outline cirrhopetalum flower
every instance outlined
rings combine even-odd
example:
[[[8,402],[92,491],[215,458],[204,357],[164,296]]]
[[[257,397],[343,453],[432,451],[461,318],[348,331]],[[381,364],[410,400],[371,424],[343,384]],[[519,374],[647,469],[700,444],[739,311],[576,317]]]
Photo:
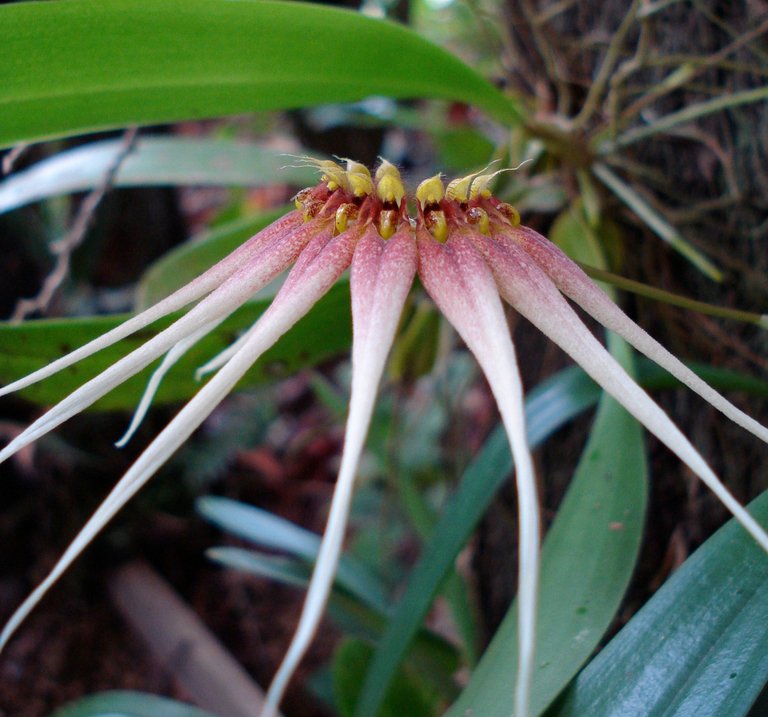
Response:
[[[2,396],[35,383],[145,327],[160,318],[197,301],[184,316],[58,403],[0,451],[2,462],[161,357],[122,444],[129,438],[142,418],[164,373],[194,344],[281,272],[293,266],[267,312],[227,349],[199,369],[198,375],[216,372],[137,459],[77,535],[47,577],[20,606],[0,633],[0,650],[40,599],[104,526],[212,412],[254,362],[311,308],[348,268],[350,273],[353,332],[351,397],[341,464],[327,526],[296,633],[268,692],[265,713],[272,716],[321,619],[339,559],[356,473],[385,362],[415,275],[478,360],[496,400],[514,459],[519,500],[518,671],[509,704],[517,717],[527,716],[533,668],[539,564],[540,522],[532,460],[526,441],[522,387],[502,299],[523,315],[576,360],[588,374],[677,455],[709,487],[767,552],[768,536],[735,499],[669,417],[638,386],[578,318],[565,295],[697,393],[733,421],[768,443],[768,430],[722,397],[627,317],[564,253],[537,232],[521,226],[516,210],[493,197],[488,188],[493,175],[472,175],[444,185],[438,176],[421,183],[415,194],[416,217],[409,216],[406,191],[396,168],[384,160],[373,177],[365,167],[349,160],[344,167],[330,161],[316,163],[323,173],[321,183],[296,195],[296,210],[266,228],[199,277],[154,306],[84,346],[0,390]]]

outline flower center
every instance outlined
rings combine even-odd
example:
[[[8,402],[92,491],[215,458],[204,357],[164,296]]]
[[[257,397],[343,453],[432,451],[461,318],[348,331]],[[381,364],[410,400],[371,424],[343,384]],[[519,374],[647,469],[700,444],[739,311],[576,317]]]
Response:
[[[388,161],[382,160],[374,175],[361,163],[346,159],[344,167],[330,160],[308,160],[322,172],[321,181],[316,187],[303,190],[295,196],[296,207],[302,210],[305,223],[317,218],[323,221],[332,221],[334,235],[344,233],[355,223],[361,226],[374,225],[382,239],[389,239],[404,225],[415,230],[422,226],[440,243],[447,242],[451,229],[468,226],[487,236],[491,236],[493,224],[516,227],[520,222],[519,214],[514,207],[496,199],[488,188],[490,183],[499,172],[488,173],[484,170],[454,179],[446,185],[438,174],[421,182],[413,195],[409,196],[398,169]],[[408,212],[409,201],[416,209],[416,216],[412,217]]]

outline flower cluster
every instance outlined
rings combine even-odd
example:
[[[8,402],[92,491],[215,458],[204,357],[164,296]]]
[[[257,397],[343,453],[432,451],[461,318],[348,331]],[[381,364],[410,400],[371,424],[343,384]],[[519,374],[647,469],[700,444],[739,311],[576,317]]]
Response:
[[[199,369],[199,375],[217,371],[145,450],[75,538],[46,579],[18,609],[0,635],[0,649],[49,588],[112,517],[200,425],[264,351],[274,344],[350,268],[353,332],[351,397],[341,466],[327,526],[296,634],[268,693],[267,712],[274,711],[321,618],[340,555],[355,476],[386,359],[415,275],[476,357],[494,394],[514,457],[520,510],[519,633],[519,665],[514,694],[514,714],[527,715],[533,662],[539,559],[540,525],[532,461],[525,434],[522,387],[501,299],[507,302],[573,357],[587,373],[686,463],[710,488],[768,552],[768,536],[728,491],[673,422],[631,378],[586,327],[568,303],[566,296],[692,389],[732,420],[768,443],[768,430],[727,401],[634,323],[569,258],[543,236],[521,225],[517,210],[493,197],[489,189],[493,174],[478,173],[444,184],[438,175],[421,183],[411,201],[416,208],[411,217],[405,187],[396,168],[384,160],[373,175],[360,163],[315,162],[323,174],[319,184],[296,195],[296,209],[263,230],[188,285],[104,335],[0,391],[1,396],[39,381],[192,302],[198,302],[183,317],[61,401],[0,451],[0,462],[51,430],[163,355],[122,444],[139,424],[163,375],[188,349],[276,276],[293,265],[267,312],[232,345]]]

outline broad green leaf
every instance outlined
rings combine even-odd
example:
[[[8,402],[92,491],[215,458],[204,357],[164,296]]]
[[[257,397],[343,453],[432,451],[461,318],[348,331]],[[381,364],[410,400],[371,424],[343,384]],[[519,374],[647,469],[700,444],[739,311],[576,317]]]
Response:
[[[287,184],[303,187],[317,182],[317,172],[309,167],[290,166],[296,162],[283,153],[251,143],[199,138],[169,137],[140,137],[122,162],[112,183],[119,187],[168,185],[179,186],[202,185],[231,186],[258,186],[268,184]],[[89,190],[99,185],[123,150],[121,140],[106,140],[92,143],[59,153],[9,177],[0,184],[0,213],[55,196]]]
[[[647,473],[641,425],[605,393],[601,398],[594,425],[569,489],[548,532],[542,551],[538,627],[530,715],[539,715],[568,683],[595,648],[618,608],[632,574],[642,535],[647,495]],[[446,717],[459,717],[470,713],[490,717],[510,717],[512,701],[511,677],[517,670],[517,609],[513,603],[466,687]],[[626,365],[631,364],[631,355],[624,341],[613,339],[611,350]]]
[[[316,364],[346,351],[351,343],[351,327],[348,283],[339,283],[318,302],[313,309],[256,362],[240,383],[241,387],[259,384],[291,375],[301,368]],[[125,316],[110,316],[93,318],[31,321],[18,325],[0,324],[0,382],[7,383],[23,376],[119,324]],[[185,355],[165,378],[153,402],[157,405],[178,402],[191,396],[203,385],[194,380],[195,369],[231,343],[242,330],[258,318],[270,302],[260,301],[247,304],[235,313]],[[165,319],[51,377],[20,392],[21,396],[39,404],[51,404],[60,400],[76,387],[113,363],[131,350],[137,348],[173,319]],[[93,410],[118,410],[133,409],[144,388],[152,367],[118,387],[95,404]]]
[[[192,280],[230,253],[252,236],[287,212],[284,208],[276,211],[236,220],[206,232],[188,241],[168,252],[149,267],[138,284],[136,306],[138,311],[149,307]]]
[[[488,163],[493,156],[495,145],[487,137],[470,127],[462,127],[453,129],[433,129],[432,131],[439,156],[439,165],[447,170],[462,172]]]
[[[51,3],[24,2],[0,6],[0,146],[135,124],[148,124],[263,110],[292,108],[323,103],[356,101],[375,94],[400,98],[429,97],[463,101],[478,106],[503,121],[516,122],[519,113],[509,99],[462,61],[405,27],[352,12],[318,5],[266,0],[106,0],[71,0]]]
[[[320,536],[272,513],[256,507],[228,499],[209,496],[197,500],[197,511],[207,520],[215,524],[221,529],[239,536],[258,546],[279,550],[311,562],[315,561],[320,545]],[[337,572],[337,579],[340,584],[363,603],[379,610],[385,610],[387,605],[386,589],[375,576],[363,565],[350,556],[346,555],[341,558]]]
[[[56,711],[49,717],[216,717],[210,713],[190,705],[173,700],[139,692],[127,691],[111,691],[89,696]]]
[[[499,428],[491,434],[480,453],[467,469],[457,490],[448,503],[430,539],[424,546],[422,556],[412,571],[405,592],[395,608],[388,628],[377,648],[365,679],[356,713],[362,716],[375,715],[411,641],[421,625],[456,558],[512,469],[511,458],[504,429]],[[600,391],[581,369],[573,367],[561,372],[533,390],[526,401],[526,415],[529,444],[534,447],[574,417],[597,401]]]
[[[656,594],[582,672],[558,704],[547,714],[553,717],[739,717],[746,715],[768,680],[768,558],[736,521],[731,520],[687,560]],[[750,512],[764,526],[768,525],[768,495],[767,491],[750,505]]]

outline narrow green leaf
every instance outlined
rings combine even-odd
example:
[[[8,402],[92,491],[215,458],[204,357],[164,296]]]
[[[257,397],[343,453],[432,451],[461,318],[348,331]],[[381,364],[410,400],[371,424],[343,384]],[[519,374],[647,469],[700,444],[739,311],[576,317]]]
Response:
[[[605,393],[601,399],[593,428],[567,494],[548,533],[543,548],[535,668],[531,704],[531,715],[539,715],[568,683],[592,652],[612,620],[631,577],[642,535],[647,493],[647,473],[641,425]],[[517,610],[513,603],[465,689],[446,717],[459,717],[469,713],[491,717],[510,717],[512,701],[510,676],[517,673]],[[612,339],[612,351],[626,365],[631,365],[631,354],[623,340]]]
[[[228,499],[209,496],[197,500],[197,510],[204,518],[226,531],[237,535],[256,545],[283,551],[311,562],[315,561],[320,545],[320,536],[272,513],[256,507]],[[341,558],[337,572],[337,581],[363,603],[378,610],[385,610],[388,604],[385,586],[363,565],[350,556],[346,555]]]
[[[470,102],[504,121],[515,122],[519,115],[513,103],[465,63],[403,26],[348,11],[297,2],[206,0],[74,0],[51,3],[24,2],[0,6],[0,146],[135,124],[148,124],[263,110],[292,108],[323,103],[356,101],[371,95],[442,98]]]
[[[145,693],[129,691],[110,691],[87,697],[80,700],[56,711],[50,717],[216,717],[210,713],[199,709],[191,705]]]
[[[223,546],[211,548],[206,551],[206,557],[212,561],[222,566],[279,582],[289,586],[303,587],[307,584],[310,574],[309,566],[295,559],[267,554],[252,550],[234,547]]]
[[[747,90],[721,95],[709,100],[690,105],[677,112],[671,113],[642,126],[631,129],[622,134],[614,141],[608,141],[599,147],[599,154],[605,155],[632,144],[640,140],[665,132],[679,125],[692,122],[702,117],[734,108],[744,104],[757,103],[768,100],[768,85]]]
[[[592,172],[658,236],[689,261],[706,276],[716,281],[722,281],[722,272],[702,253],[692,245],[630,186],[624,182],[604,164],[597,162],[592,167]]]
[[[197,236],[168,252],[150,266],[144,273],[137,288],[136,310],[140,311],[151,306],[194,279],[234,250],[252,236],[286,213],[286,209],[280,209],[266,213],[233,221]]]
[[[294,374],[299,368],[314,365],[348,350],[351,343],[351,327],[348,283],[339,283],[318,302],[313,309],[256,362],[240,383],[240,387],[256,385]],[[110,316],[79,319],[29,321],[19,325],[0,324],[0,382],[7,383],[24,376],[119,324],[125,316]],[[154,403],[160,405],[186,400],[202,386],[194,378],[195,369],[231,343],[243,329],[257,319],[269,304],[269,300],[246,304],[188,352],[166,377],[158,390]],[[137,348],[171,322],[173,318],[163,320],[51,377],[20,392],[21,396],[39,404],[51,404],[60,400],[73,389],[109,366],[131,350]],[[148,378],[151,367],[125,382],[95,404],[92,410],[133,410]]]
[[[234,547],[216,547],[208,550],[206,554],[212,560],[226,567],[300,588],[306,588],[311,576],[311,565],[292,558],[287,558]],[[388,609],[383,610],[365,605],[353,595],[337,580],[329,597],[328,612],[344,633],[354,635],[369,642],[374,642],[379,639],[388,622]],[[456,649],[444,639],[425,629],[421,629],[414,639],[408,657],[409,663],[432,681],[440,685],[443,692],[450,695],[456,692],[450,679],[460,665]]]
[[[740,717],[747,713],[768,680],[768,558],[735,520],[731,520],[688,559],[685,563],[579,676],[558,705],[549,713],[553,717]],[[768,525],[768,495],[767,491],[750,505],[750,512],[763,526]]]
[[[271,580],[305,590],[311,576],[311,565],[298,559],[272,555],[246,549],[231,547],[218,547],[207,550],[206,556],[221,566]],[[386,623],[386,614],[364,605],[345,590],[337,580],[329,596],[328,613],[345,633],[353,634],[368,640],[377,639]],[[453,649],[442,639],[423,631],[414,642],[414,654],[420,654],[427,662],[435,661],[440,668],[456,669],[457,658]]]
[[[295,162],[283,153],[250,143],[210,139],[175,137],[140,137],[115,174],[113,185],[118,187],[170,185],[259,186],[267,184],[288,184],[301,187],[316,183],[317,172],[309,167],[290,166]],[[101,183],[123,149],[121,140],[106,140],[92,143],[59,153],[5,179],[0,185],[0,213],[55,196],[90,190]]]
[[[709,384],[720,391],[738,391],[755,396],[768,397],[768,381],[739,372],[699,363],[690,362],[686,364]],[[638,378],[641,385],[646,388],[671,388],[683,385],[670,374],[649,359],[642,358],[637,361]]]
[[[377,714],[378,709],[413,637],[417,632],[454,561],[512,469],[511,457],[503,429],[499,428],[490,435],[480,453],[466,471],[457,490],[450,500],[429,541],[425,544],[422,556],[412,571],[406,590],[395,609],[387,631],[378,646],[365,679],[355,714],[366,717]],[[534,447],[575,416],[597,401],[600,391],[581,369],[573,367],[561,372],[533,390],[526,401],[526,415],[529,444]]]
[[[700,301],[618,275],[608,271],[580,262],[581,267],[590,277],[603,284],[613,286],[638,295],[707,315],[716,316],[732,320],[755,324],[763,329],[768,329],[768,314],[734,309]]]
[[[372,649],[368,644],[356,639],[346,639],[336,650],[332,666],[334,690],[337,706],[342,717],[352,717],[364,674],[371,657]],[[416,715],[426,717],[437,714],[437,694],[410,672],[401,669],[394,679],[390,690],[380,712],[380,717],[402,717],[406,715]]]

